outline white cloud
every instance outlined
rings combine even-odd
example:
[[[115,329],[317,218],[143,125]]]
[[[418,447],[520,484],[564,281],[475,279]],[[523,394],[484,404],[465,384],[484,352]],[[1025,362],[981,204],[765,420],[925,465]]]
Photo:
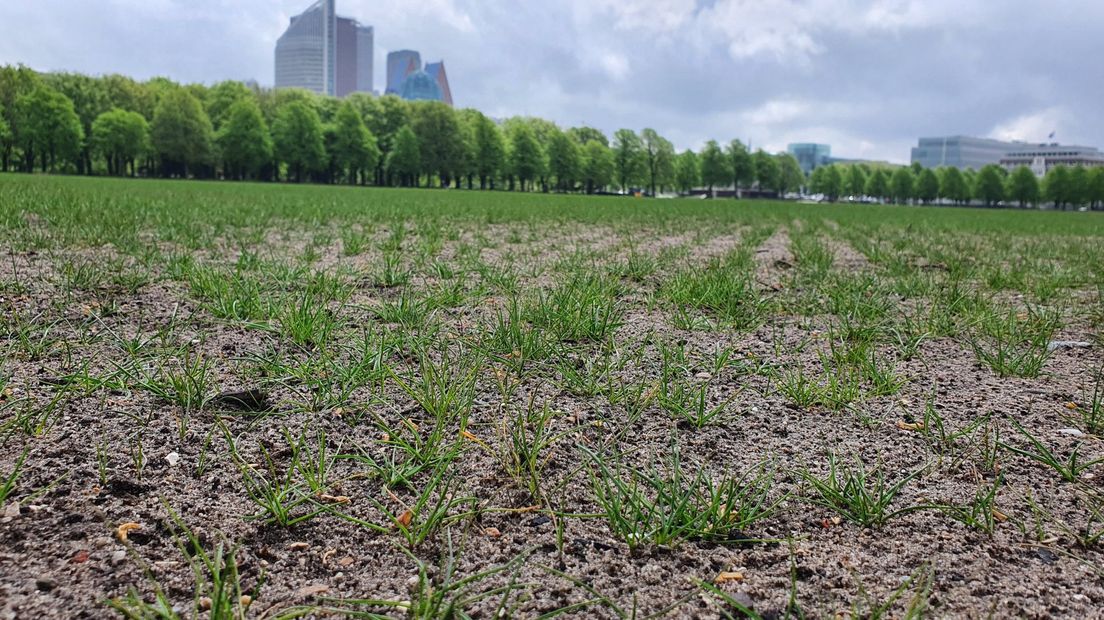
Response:
[[[626,57],[618,53],[611,52],[600,55],[599,61],[606,74],[613,79],[619,81],[625,79],[628,75],[630,71],[630,64]]]
[[[1015,0],[998,3],[964,0],[435,0],[407,3],[390,0],[337,0],[339,12],[376,27],[377,88],[381,86],[386,52],[401,48],[419,49],[427,59],[445,58],[458,105],[476,107],[500,117],[533,113],[565,125],[591,124],[609,133],[621,127],[653,127],[681,147],[698,147],[710,137],[724,142],[736,137],[771,150],[783,150],[788,142],[828,142],[839,155],[908,160],[908,148],[919,135],[967,134],[1041,140],[1056,129],[1062,141],[1104,145],[1104,124],[1097,113],[1104,82],[1086,78],[1076,60],[1096,53],[1093,27],[1104,20],[1104,1],[1070,0],[1057,4]],[[291,17],[313,0],[0,0],[0,24],[19,24],[0,34],[0,63],[25,63],[40,70],[65,69],[94,74],[121,72],[144,79],[155,75],[200,82],[249,78],[272,84],[273,44]],[[1063,46],[1023,46],[1016,41],[1061,38]]]
[[[1002,140],[1016,140],[1030,142],[1045,142],[1051,133],[1057,133],[1056,138],[1060,138],[1064,134],[1063,130],[1068,126],[1071,116],[1063,106],[1055,106],[1014,118],[998,125],[990,133],[990,137]]]
[[[653,34],[678,32],[683,29],[695,13],[696,9],[694,0],[575,0],[572,11],[586,21],[596,19],[601,22],[610,19],[614,28],[625,31],[639,31]]]

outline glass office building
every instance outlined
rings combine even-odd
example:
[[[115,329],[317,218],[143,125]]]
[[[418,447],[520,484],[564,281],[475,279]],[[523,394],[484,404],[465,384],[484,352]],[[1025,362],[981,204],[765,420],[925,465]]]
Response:
[[[1009,153],[1024,147],[1023,143],[1001,141],[991,139],[962,136],[947,136],[949,137],[921,138],[917,146],[911,149],[911,161],[927,168],[951,167],[978,170],[989,164],[998,164]]]
[[[795,143],[788,145],[787,150],[798,162],[803,172],[807,175],[818,167],[831,164],[831,145],[810,143]]]
[[[302,13],[292,18],[288,28],[278,40],[275,49],[275,87],[280,88],[303,88],[318,93],[334,96],[344,96],[352,92],[372,92],[374,32],[371,27],[362,26],[355,20],[335,15],[335,0],[319,0]]]
[[[403,82],[408,76],[422,69],[422,62],[419,52],[411,50],[401,50],[387,54],[387,73],[386,94],[400,94]]]
[[[425,72],[436,82],[441,94],[441,100],[450,106],[454,104],[443,60],[438,62],[425,64]]]

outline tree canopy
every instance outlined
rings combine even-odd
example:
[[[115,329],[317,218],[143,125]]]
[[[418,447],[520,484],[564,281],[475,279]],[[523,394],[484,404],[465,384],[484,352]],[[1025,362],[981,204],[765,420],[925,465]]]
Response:
[[[336,138],[333,155],[336,163],[346,176],[348,183],[355,184],[360,180],[367,181],[367,175],[375,170],[379,161],[380,153],[375,136],[368,130],[359,111],[353,101],[345,101],[338,110],[335,119]]]
[[[197,98],[188,90],[181,88],[172,88],[163,94],[155,109],[150,131],[153,149],[161,158],[164,176],[177,175],[186,177],[212,162],[213,129],[210,120]]]
[[[18,97],[15,106],[15,118],[16,138],[23,151],[25,171],[31,172],[38,160],[42,171],[55,170],[60,162],[74,162],[80,152],[84,134],[80,120],[76,113],[72,102],[63,94],[47,86],[39,85],[29,92]]]
[[[116,108],[100,115],[92,124],[91,144],[94,151],[106,160],[109,175],[125,175],[129,165],[131,174],[135,174],[135,162],[149,151],[150,145],[149,126],[144,117],[137,113]]]
[[[232,104],[226,114],[226,118],[215,137],[228,175],[234,178],[243,179],[257,178],[263,168],[271,163],[273,156],[273,142],[267,125],[258,105],[252,99],[241,99]]]
[[[342,100],[301,89],[272,89],[228,80],[211,85],[179,84],[162,77],[141,82],[118,74],[95,77],[63,72],[39,73],[22,66],[0,66],[0,172],[14,170],[66,173],[388,185],[429,185],[485,190],[589,192],[643,188],[650,194],[733,188],[736,198],[751,188],[761,195],[787,196],[796,191],[810,191],[834,202],[843,196],[928,204],[939,201],[967,204],[1003,205],[1006,200],[1023,206],[1104,207],[1104,168],[1052,165],[1042,182],[1028,169],[1008,170],[994,165],[982,170],[883,165],[869,162],[839,162],[815,168],[808,178],[792,155],[750,149],[741,140],[709,141],[695,149],[676,154],[675,145],[656,128],[618,129],[611,136],[592,126],[564,127],[545,119],[519,116],[494,120],[475,109],[455,109],[440,102],[406,101],[392,95],[352,94]]]

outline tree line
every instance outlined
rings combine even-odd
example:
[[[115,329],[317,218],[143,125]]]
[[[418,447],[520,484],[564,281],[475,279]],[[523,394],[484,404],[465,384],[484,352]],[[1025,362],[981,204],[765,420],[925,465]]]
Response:
[[[737,139],[722,147],[712,141],[700,152],[677,153],[672,143],[653,129],[616,131],[611,137],[592,127],[562,128],[544,119],[519,116],[496,122],[475,109],[454,109],[438,102],[408,102],[393,96],[376,97],[357,93],[342,100],[297,89],[269,89],[228,81],[209,86],[177,84],[161,77],[142,83],[120,75],[93,77],[70,73],[38,73],[25,67],[0,66],[0,170],[11,170],[137,176],[416,186],[432,185],[523,191],[575,191],[592,193],[610,190],[690,191],[696,188],[735,187],[778,193],[796,191],[806,180],[792,156],[752,152]]]
[[[1041,181],[1029,167],[1021,166],[1010,172],[999,165],[987,165],[977,171],[947,167],[931,170],[914,163],[911,167],[890,168],[871,166],[864,164],[835,164],[814,169],[809,181],[809,190],[834,203],[844,197],[854,200],[870,199],[900,204],[931,204],[939,200],[961,205],[978,203],[990,207],[1001,206],[1036,207],[1045,203],[1060,209],[1086,207],[1094,210],[1104,208],[1104,167],[1092,167],[1059,165],[1050,168]]]
[[[835,164],[817,168],[808,179],[793,156],[753,151],[737,139],[723,144],[710,140],[698,151],[676,152],[674,145],[653,129],[622,129],[609,136],[591,126],[563,128],[541,118],[515,117],[496,122],[475,109],[455,109],[439,102],[408,102],[393,96],[376,97],[358,93],[341,100],[297,89],[268,89],[227,80],[212,86],[176,83],[160,77],[142,83],[121,75],[94,77],[71,73],[39,73],[22,66],[0,66],[0,169],[102,175],[445,187],[594,193],[613,190],[650,192],[732,189],[781,196],[804,189],[834,202],[844,197],[927,204],[934,202],[1035,205],[1047,201],[1061,207],[1104,206],[1104,168],[1056,167],[1040,183],[1027,167],[1009,173],[995,165],[977,172],[954,169],[886,168],[864,164]]]

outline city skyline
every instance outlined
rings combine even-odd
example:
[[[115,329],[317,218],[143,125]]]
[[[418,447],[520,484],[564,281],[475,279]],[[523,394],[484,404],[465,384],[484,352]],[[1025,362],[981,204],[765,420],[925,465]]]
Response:
[[[1041,8],[1025,1],[999,7],[960,6],[945,2],[823,0],[752,7],[730,0],[697,5],[675,1],[569,2],[552,7],[535,4],[436,0],[411,6],[343,0],[340,13],[376,26],[375,66],[382,66],[387,52],[410,46],[430,58],[448,57],[450,73],[464,77],[463,105],[479,108],[491,116],[536,115],[567,126],[589,124],[609,133],[621,127],[654,127],[681,148],[698,147],[708,135],[729,135],[778,152],[791,142],[825,143],[850,156],[907,163],[918,136],[961,135],[1042,142],[1055,130],[1061,143],[1104,144],[1104,124],[1094,104],[1104,93],[1099,68],[1075,61],[1092,55],[1092,25],[1104,18],[1104,7],[1088,2],[1067,2],[1059,9]],[[275,2],[204,0],[194,2],[114,0],[94,6],[59,0],[16,0],[0,6],[0,23],[21,25],[0,39],[0,63],[24,63],[36,69],[125,74],[210,83],[225,79],[256,79],[264,84],[272,74],[272,46],[292,16],[304,10],[304,0]],[[1059,31],[1067,43],[1060,49],[1022,44]],[[383,92],[378,75],[373,87]]]
[[[373,93],[373,69],[374,31],[372,26],[361,25],[356,19],[336,14],[336,0],[317,0],[301,13],[292,17],[286,30],[276,41],[274,57],[274,87],[279,88],[303,88],[317,93],[340,97],[356,92]]]

